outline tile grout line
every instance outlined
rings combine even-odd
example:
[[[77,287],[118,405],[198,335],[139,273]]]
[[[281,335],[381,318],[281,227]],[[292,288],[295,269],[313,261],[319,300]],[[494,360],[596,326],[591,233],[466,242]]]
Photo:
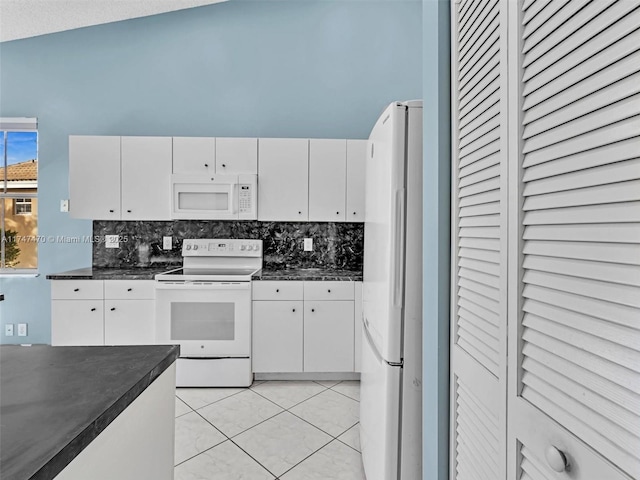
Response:
[[[194,411],[201,409],[219,402],[226,399],[244,392],[245,391],[250,390],[250,388],[246,388],[246,389],[233,393],[226,397],[221,398],[212,402],[197,408],[197,409],[192,407],[185,401],[180,398],[176,392],[176,398],[180,399],[180,400],[188,406]]]

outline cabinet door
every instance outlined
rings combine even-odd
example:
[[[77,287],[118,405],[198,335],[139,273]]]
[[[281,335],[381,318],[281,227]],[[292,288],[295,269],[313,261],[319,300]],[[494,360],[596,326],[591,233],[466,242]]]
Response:
[[[104,325],[104,341],[105,345],[124,345],[151,344],[155,343],[155,302],[152,300],[105,300]]]
[[[204,174],[211,174],[215,173],[215,157],[216,139],[212,137],[173,137],[173,173]]]
[[[258,174],[257,160],[258,150],[257,138],[223,138],[216,138],[216,174]]]
[[[171,193],[172,137],[122,137],[122,220],[169,220],[171,216]]]
[[[53,300],[51,313],[52,325],[51,337],[53,346],[88,345],[104,345],[103,320],[103,300]]]
[[[355,290],[354,295],[354,372],[361,372],[362,340],[362,296],[362,282],[356,282],[354,285]]]
[[[347,222],[364,222],[365,190],[366,148],[367,140],[347,140],[346,207],[345,218]]]
[[[258,219],[262,221],[308,221],[308,139],[282,139],[268,138],[259,140],[259,166]]]
[[[309,221],[332,222],[345,221],[346,193],[346,159],[347,151],[346,140],[322,139],[309,139]]]
[[[78,136],[70,135],[69,140],[69,194],[70,198],[69,213],[71,217],[76,218],[107,220],[119,220],[121,208],[120,189],[120,159],[121,139],[117,136]]]
[[[303,372],[303,301],[253,301],[253,346],[252,355],[253,371],[258,373],[269,372]]]
[[[352,372],[354,368],[354,301],[306,301],[304,316],[304,372]]]

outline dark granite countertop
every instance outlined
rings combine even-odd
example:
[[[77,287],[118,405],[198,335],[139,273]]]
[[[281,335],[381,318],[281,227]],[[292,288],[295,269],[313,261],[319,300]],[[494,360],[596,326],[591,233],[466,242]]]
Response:
[[[65,347],[0,345],[0,422],[2,428],[0,438],[0,459],[3,480],[47,480],[53,478],[90,443],[162,373],[174,362],[179,353],[179,347],[174,345],[96,347]]]
[[[46,278],[52,280],[153,280],[155,275],[173,269],[177,268],[181,265],[166,265],[148,268],[130,268],[126,269],[120,268],[90,268],[92,267],[78,269],[52,274],[48,274]]]
[[[342,270],[319,268],[282,268],[280,269],[263,269],[251,278],[255,281],[265,280],[278,281],[284,280],[311,281],[363,281],[362,271]]]

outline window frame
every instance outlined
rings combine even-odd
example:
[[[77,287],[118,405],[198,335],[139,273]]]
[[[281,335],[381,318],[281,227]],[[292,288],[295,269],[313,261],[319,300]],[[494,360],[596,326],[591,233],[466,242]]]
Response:
[[[21,199],[27,199],[32,200],[38,198],[38,191],[34,192],[8,192],[7,167],[7,134],[13,132],[36,132],[36,138],[39,136],[37,118],[23,117],[14,117],[10,118],[0,118],[0,134],[3,135],[4,148],[4,152],[0,157],[0,167],[4,167],[4,177],[0,179],[0,201],[14,200],[14,210],[16,200]],[[0,277],[21,276],[39,276],[40,254],[40,248],[36,249],[36,267],[30,268],[9,268],[5,266],[5,249],[3,245],[0,245]],[[3,235],[5,227],[5,207],[0,208],[0,242],[4,237]],[[36,161],[39,157],[39,141],[36,139]],[[32,215],[32,206],[31,211],[30,215]]]

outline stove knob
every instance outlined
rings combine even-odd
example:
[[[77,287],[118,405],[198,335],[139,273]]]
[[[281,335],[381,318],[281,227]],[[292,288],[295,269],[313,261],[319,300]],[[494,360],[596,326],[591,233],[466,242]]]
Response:
[[[244,246],[246,245],[241,245],[240,250],[243,251],[244,251],[246,247]]]
[[[193,248],[195,250],[199,249],[198,248],[198,245],[194,245]]]
[[[187,250],[191,250],[191,245],[187,245],[186,248]]]

